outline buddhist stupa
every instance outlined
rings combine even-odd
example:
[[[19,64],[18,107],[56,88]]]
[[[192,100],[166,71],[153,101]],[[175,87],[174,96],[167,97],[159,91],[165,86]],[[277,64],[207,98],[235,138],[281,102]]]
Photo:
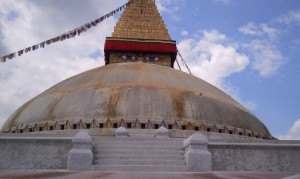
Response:
[[[223,91],[199,78],[173,68],[177,53],[176,41],[172,40],[153,0],[130,0],[126,8],[116,25],[111,37],[107,37],[104,47],[105,55],[105,65],[82,73],[60,82],[29,101],[14,112],[5,123],[0,134],[0,178],[47,178],[51,177],[84,178],[98,177],[111,178],[274,178],[288,177],[300,172],[300,142],[275,140],[262,122],[244,107]]]
[[[175,69],[174,64],[177,54],[176,41],[172,40],[164,22],[153,0],[139,0],[131,3],[126,9],[115,26],[112,37],[106,37],[105,48],[105,65],[85,72],[60,82],[27,102],[12,114],[3,126],[2,131],[8,133],[27,133],[41,131],[49,131],[98,128],[116,128],[121,127],[143,129],[156,129],[163,126],[169,129],[188,130],[224,133],[235,135],[245,135],[249,137],[272,139],[271,134],[263,123],[243,106],[221,90],[199,78]]]

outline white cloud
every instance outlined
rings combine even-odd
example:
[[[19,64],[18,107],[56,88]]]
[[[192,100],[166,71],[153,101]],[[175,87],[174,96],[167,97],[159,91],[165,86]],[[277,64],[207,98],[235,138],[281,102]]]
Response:
[[[230,0],[212,0],[216,3],[222,3],[226,5],[227,5],[232,1]]]
[[[279,136],[278,138],[282,140],[300,140],[300,119],[298,119],[289,130],[287,134]]]
[[[285,60],[281,54],[281,53],[277,48],[277,47],[270,42],[265,40],[254,40],[248,44],[244,45],[249,51],[251,55],[254,60],[252,62],[252,68],[257,71],[259,72],[259,73],[262,77],[266,77],[271,75],[275,73],[280,68],[282,64],[284,64]]]
[[[231,44],[227,43],[227,36],[215,30],[211,30],[209,31],[204,31],[201,36],[191,39],[192,38],[186,39],[178,43],[178,48],[183,57],[188,64],[193,74],[194,75],[220,88],[225,91],[242,104],[248,109],[253,110],[256,108],[256,104],[250,100],[245,100],[240,97],[239,89],[225,82],[225,79],[235,73],[243,71],[249,63],[248,57],[237,50],[238,46],[237,44]],[[183,71],[187,72],[187,70],[181,65]],[[179,56],[177,59],[180,60]]]
[[[267,23],[257,24],[250,22],[238,29],[242,34],[250,36],[255,37],[255,39],[248,42],[243,45],[249,53],[248,55],[251,57],[251,63],[252,69],[259,72],[260,76],[267,77],[276,73],[279,68],[284,64],[285,60],[282,55],[277,46],[276,47],[276,42],[279,38],[280,33],[281,31],[279,29],[271,27]]]
[[[215,30],[209,31],[204,31],[202,37],[198,39],[186,39],[178,43],[178,48],[181,53],[190,66],[191,70],[193,74],[223,89],[224,89],[223,80],[233,74],[241,71],[249,64],[249,60],[247,56],[238,52],[234,46],[231,46],[225,42],[227,38],[226,35],[222,34]]]
[[[274,38],[278,36],[280,32],[278,29],[270,27],[269,25],[263,23],[263,24],[256,25],[256,24],[251,22],[238,29],[240,32],[246,35],[255,36],[262,36],[266,35],[270,38]]]
[[[291,11],[288,13],[284,15],[280,16],[276,18],[275,17],[275,21],[280,23],[287,24],[292,24],[297,23],[295,24],[300,25],[300,9],[293,11]]]
[[[89,69],[98,67],[104,64],[103,57],[103,48],[105,37],[110,36],[116,21],[113,17],[104,21],[97,26],[80,35],[73,39],[63,41],[45,47],[45,49],[40,49],[0,64],[0,127],[13,111],[14,111],[24,103],[36,95],[62,80]],[[0,50],[1,55],[19,50],[46,40],[69,31],[94,19],[98,18],[116,8],[127,1],[111,3],[104,1],[72,1],[72,6],[68,5],[66,1],[34,1],[0,0],[0,35],[1,37],[0,46],[2,50]],[[95,53],[100,55],[92,57]]]
[[[178,21],[180,20],[180,16],[178,15],[178,11],[180,10],[182,6],[185,6],[186,2],[186,0],[175,0],[177,1],[171,0],[156,0],[156,4],[158,9],[160,13],[165,13],[167,14],[175,20]]]
[[[167,10],[168,9],[164,6],[163,1],[159,0],[157,0],[156,3],[158,9],[160,13],[166,12]]]
[[[185,36],[189,35],[189,32],[185,30],[181,32],[182,37],[183,36]]]
[[[245,100],[247,101],[243,101],[242,103],[247,109],[251,110],[255,110],[257,106],[258,105],[254,102],[250,100]]]

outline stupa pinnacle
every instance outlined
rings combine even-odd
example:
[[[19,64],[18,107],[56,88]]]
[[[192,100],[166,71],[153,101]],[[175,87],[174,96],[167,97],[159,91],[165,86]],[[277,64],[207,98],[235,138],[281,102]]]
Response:
[[[132,0],[135,2],[130,4],[130,5],[124,12],[117,23],[115,27],[113,32],[112,37],[119,38],[128,38],[141,39],[164,40],[172,40],[169,34],[165,24],[153,0]]]
[[[105,48],[105,60],[106,64],[116,63],[135,62],[149,63],[171,67],[173,68],[177,53],[176,42],[171,40],[171,39],[165,24],[160,15],[153,0],[132,0],[120,18],[115,27],[111,37],[106,39]]]

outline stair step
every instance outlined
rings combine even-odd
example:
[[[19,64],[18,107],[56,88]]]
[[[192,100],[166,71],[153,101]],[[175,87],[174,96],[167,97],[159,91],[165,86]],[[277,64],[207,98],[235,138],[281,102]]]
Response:
[[[115,142],[120,141],[164,141],[168,142],[173,141],[183,142],[185,138],[162,138],[148,137],[144,138],[146,137],[110,137],[96,136],[92,136],[92,138],[93,142],[110,141],[117,141]]]
[[[147,151],[158,150],[178,151],[182,151],[182,147],[168,146],[154,146],[156,145],[151,146],[147,146],[131,145],[123,145],[111,146],[95,145],[95,150],[97,151],[110,150],[108,151],[113,150],[117,148],[119,150],[143,150]]]
[[[184,172],[186,169],[184,157],[185,152],[183,151],[182,146],[183,142],[185,138],[158,138],[152,137],[150,131],[148,135],[148,133],[144,133],[140,131],[133,131],[129,132],[129,137],[115,137],[93,136],[94,149],[93,151],[95,155],[94,161],[93,170],[100,171],[116,171],[149,172]]]
[[[94,145],[99,146],[115,146],[124,145],[128,145],[133,146],[131,145],[138,146],[136,145],[143,146],[151,146],[155,145],[164,146],[174,146],[179,147],[177,146],[182,146],[182,142],[180,141],[168,141],[170,142],[162,141],[116,141],[94,141]]]
[[[95,150],[94,152],[97,156],[98,154],[105,155],[139,155],[181,155],[183,156],[185,152],[183,151],[179,151],[173,150],[175,151],[159,150],[119,150],[114,149],[110,150]]]
[[[122,171],[141,172],[182,172],[186,171],[186,167],[184,166],[179,166],[161,165],[93,165],[93,167],[92,167],[94,171]]]
[[[100,154],[102,153],[95,155],[95,159],[97,160],[114,159],[112,160],[116,159],[137,160],[135,159],[144,160],[151,160],[149,159],[156,160],[184,160],[184,156],[180,154],[178,155],[161,155],[158,153],[154,154],[156,155],[151,155],[147,154],[141,155],[135,154],[131,155],[117,154],[119,155],[105,154]]]
[[[95,163],[97,165],[164,165],[181,166],[185,166],[185,161],[183,160],[125,160],[127,159],[122,160],[118,159],[114,160],[110,159],[105,159],[103,160],[96,160]]]

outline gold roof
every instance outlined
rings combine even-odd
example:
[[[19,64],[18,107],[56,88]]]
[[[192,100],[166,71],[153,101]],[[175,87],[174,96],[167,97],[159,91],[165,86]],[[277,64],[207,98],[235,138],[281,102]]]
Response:
[[[167,40],[171,40],[171,39],[165,24],[153,0],[130,0],[131,4],[125,10],[116,25],[113,32],[112,37],[126,38],[145,39]]]

